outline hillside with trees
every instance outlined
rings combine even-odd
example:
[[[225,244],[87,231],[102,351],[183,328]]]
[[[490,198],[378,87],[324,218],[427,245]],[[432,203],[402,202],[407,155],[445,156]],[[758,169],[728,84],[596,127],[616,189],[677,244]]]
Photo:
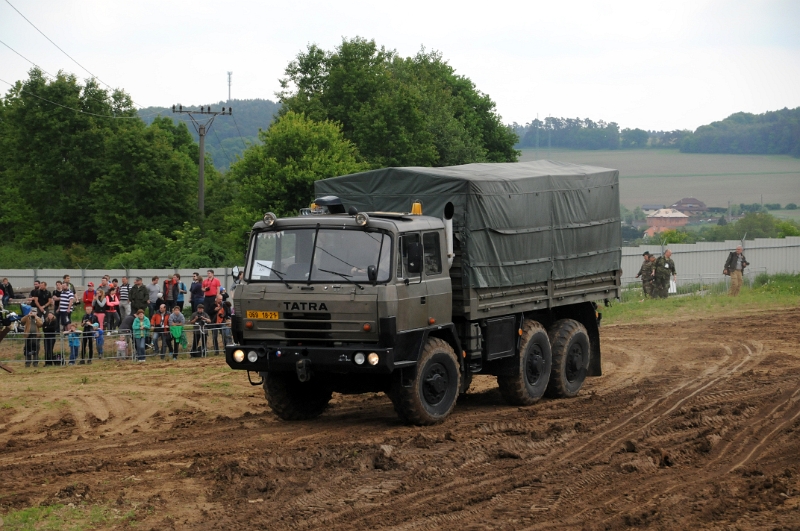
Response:
[[[769,154],[787,154],[800,158],[800,107],[793,109],[786,108],[761,114],[754,114],[741,112],[733,114],[723,120],[699,127],[694,133],[683,139],[680,145],[681,151],[689,153]]]
[[[256,99],[242,100],[235,99],[228,101],[222,101],[211,104],[212,110],[220,110],[222,106],[233,108],[232,116],[221,116],[214,120],[211,130],[206,136],[205,146],[206,153],[210,155],[217,169],[225,170],[242,155],[247,146],[258,141],[259,130],[268,128],[280,110],[280,104],[264,99]],[[138,110],[138,114],[146,124],[150,124],[158,116],[170,118],[174,124],[185,122],[194,141],[199,141],[199,137],[188,116],[173,113],[171,107],[149,107]],[[184,110],[200,110],[198,105],[183,105]]]

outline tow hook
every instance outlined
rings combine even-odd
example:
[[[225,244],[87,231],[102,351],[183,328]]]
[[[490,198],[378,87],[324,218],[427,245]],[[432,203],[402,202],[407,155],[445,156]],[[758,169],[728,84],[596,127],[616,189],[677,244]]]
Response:
[[[311,361],[307,359],[302,359],[296,362],[296,371],[298,378],[300,382],[306,382],[310,380],[311,376]]]

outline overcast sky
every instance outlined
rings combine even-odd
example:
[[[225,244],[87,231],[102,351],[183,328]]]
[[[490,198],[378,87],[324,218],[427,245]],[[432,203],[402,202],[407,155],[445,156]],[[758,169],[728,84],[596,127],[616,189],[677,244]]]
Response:
[[[491,95],[505,123],[523,123],[549,115],[615,121],[622,127],[653,129],[692,129],[738,111],[761,112],[800,105],[800,1],[687,1],[655,2],[633,1],[539,2],[533,1],[451,2],[424,1],[384,2],[345,0],[317,2],[138,0],[129,3],[112,0],[8,0],[47,36],[82,65],[109,85],[125,89],[139,105],[204,104],[227,99],[227,71],[233,71],[232,97],[273,99],[286,64],[311,42],[331,50],[345,37],[363,36],[409,57],[422,47],[439,50],[459,74],[472,78],[479,90]],[[50,73],[65,70],[84,78],[91,76],[38,33],[4,0],[0,0],[0,40]],[[0,44],[0,79],[10,82],[26,78],[31,64]]]

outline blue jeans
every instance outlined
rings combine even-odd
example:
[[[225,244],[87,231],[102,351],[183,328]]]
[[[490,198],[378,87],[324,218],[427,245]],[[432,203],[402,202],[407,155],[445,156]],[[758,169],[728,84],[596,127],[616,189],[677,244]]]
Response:
[[[139,338],[135,338],[134,340],[137,357],[137,359],[141,360],[145,360],[145,337],[141,337]]]
[[[79,349],[79,345],[70,345],[70,355],[69,362],[70,364],[74,364],[78,356]]]

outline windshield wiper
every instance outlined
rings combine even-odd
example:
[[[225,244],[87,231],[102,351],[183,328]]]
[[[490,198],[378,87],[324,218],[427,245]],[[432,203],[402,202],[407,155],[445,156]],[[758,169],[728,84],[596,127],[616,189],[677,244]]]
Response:
[[[365,288],[352,279],[352,275],[348,275],[343,273],[338,272],[324,269],[318,269],[318,271],[332,274],[337,275],[343,278],[347,281],[355,285],[362,290]]]
[[[285,284],[288,289],[292,289],[292,286],[284,279],[283,275],[287,274],[282,272],[281,272],[271,267],[261,264],[260,265],[260,266],[268,269],[276,274],[281,281]]]

